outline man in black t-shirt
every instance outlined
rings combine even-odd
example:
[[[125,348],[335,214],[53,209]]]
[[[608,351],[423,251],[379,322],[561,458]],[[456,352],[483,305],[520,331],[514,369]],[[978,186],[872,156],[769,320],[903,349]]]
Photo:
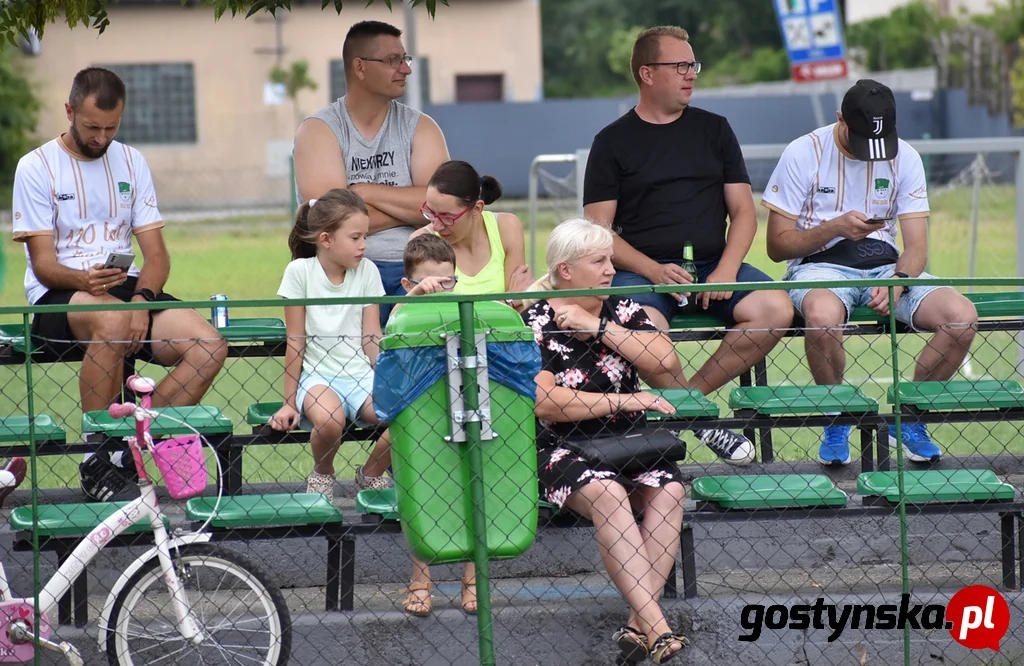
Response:
[[[748,177],[738,141],[725,118],[688,105],[701,64],[696,61],[685,30],[671,25],[642,31],[632,48],[631,69],[640,91],[640,101],[632,110],[603,129],[594,139],[586,169],[584,188],[585,216],[618,232],[615,242],[615,286],[690,283],[690,274],[681,268],[684,244],[692,243],[699,283],[726,283],[771,281],[763,272],[743,262],[757,230],[756,214]],[[731,292],[713,291],[693,295],[699,308],[725,322],[730,329],[720,346],[689,382],[679,375],[675,385],[694,387],[707,395],[751,368],[773,348],[792,321],[793,308],[784,291]],[[725,429],[698,433],[703,441],[726,462],[743,465],[754,460],[754,448],[746,439]],[[657,328],[666,330],[683,295],[641,293],[630,296],[644,306]]]

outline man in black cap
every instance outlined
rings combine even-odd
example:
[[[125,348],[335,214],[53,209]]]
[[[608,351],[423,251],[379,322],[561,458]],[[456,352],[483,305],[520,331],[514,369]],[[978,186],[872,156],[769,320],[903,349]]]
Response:
[[[786,281],[840,281],[859,279],[933,277],[923,272],[927,261],[927,227],[929,212],[925,171],[919,153],[897,136],[895,99],[891,90],[875,80],[859,80],[845,95],[837,122],[794,140],[785,150],[763,194],[762,205],[769,209],[767,251],[774,261],[787,261]],[[812,374],[817,385],[841,384],[846,363],[841,330],[854,307],[867,305],[885,317],[893,307],[896,318],[912,329],[935,332],[917,360],[913,381],[948,380],[957,370],[969,350],[976,329],[977,313],[972,303],[952,288],[928,286],[895,287],[893,304],[889,302],[886,288],[836,287],[789,291],[794,307],[806,322],[805,349]],[[903,447],[909,459],[916,462],[938,461],[942,454],[921,423],[903,425]],[[849,426],[827,426],[819,454],[821,464],[842,465],[850,462]],[[898,229],[903,235],[904,252],[900,255],[896,240]],[[896,445],[894,428],[890,428],[890,443]]]

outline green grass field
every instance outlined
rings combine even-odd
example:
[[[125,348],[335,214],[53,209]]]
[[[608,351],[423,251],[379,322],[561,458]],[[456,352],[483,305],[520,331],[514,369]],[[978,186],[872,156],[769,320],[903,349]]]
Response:
[[[289,222],[279,218],[240,218],[236,219],[169,224],[164,234],[173,259],[168,291],[185,300],[204,300],[214,293],[226,293],[231,299],[273,298],[289,256],[286,243]],[[932,194],[929,271],[942,276],[962,276],[968,273],[968,247],[971,200],[969,189]],[[220,407],[245,432],[244,414],[250,402],[280,400],[282,359],[230,359],[205,402]],[[1016,276],[1015,193],[1011,187],[992,187],[983,190],[979,231],[978,276]],[[68,429],[69,440],[80,437],[80,411],[78,406],[77,365],[53,364],[34,366],[36,410],[51,414]],[[867,394],[884,402],[884,392],[891,383],[889,339],[866,337],[847,340],[847,382],[861,384]],[[948,453],[995,453],[1013,446],[1020,434],[1016,424],[941,426],[934,429],[935,438]],[[247,452],[246,470],[249,481],[301,480],[312,466],[306,447],[290,445],[277,447],[254,447]],[[978,337],[971,358],[972,377],[1014,378],[1017,347],[1011,334],[993,333]],[[786,341],[768,357],[771,382],[811,383],[804,359],[802,338]],[[0,366],[0,414],[26,413],[25,368]],[[6,240],[6,272],[0,304],[17,306],[25,304],[22,284],[25,262],[22,246]],[[775,435],[776,458],[794,460],[816,456],[820,432],[803,429]],[[55,487],[76,479],[78,457],[41,459],[49,469],[41,485]],[[785,267],[766,258],[763,219],[747,260],[778,279]],[[337,467],[340,478],[352,477],[354,466],[365,458],[366,444],[351,443],[344,445]],[[543,264],[544,246],[554,224],[572,211],[556,211],[543,205],[538,227],[538,259]],[[697,369],[717,344],[680,343],[677,347],[687,369]],[[904,336],[899,344],[903,376],[910,376],[912,359],[924,344],[923,336]],[[233,308],[231,316],[283,316],[281,309],[246,310]],[[710,462],[714,457],[704,447],[692,446],[691,461]],[[526,222],[525,205],[514,203],[503,209],[515,212]],[[144,366],[144,372],[159,379],[165,372],[160,367]],[[714,396],[726,414],[727,390]]]

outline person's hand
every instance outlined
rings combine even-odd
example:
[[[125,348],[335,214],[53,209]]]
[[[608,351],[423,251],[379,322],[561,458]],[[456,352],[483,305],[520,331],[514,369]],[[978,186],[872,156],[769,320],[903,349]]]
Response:
[[[507,291],[512,292],[525,292],[536,281],[529,266],[525,265],[521,265],[515,269],[509,277]],[[522,304],[521,300],[512,299],[506,302],[511,306],[518,309]]]
[[[848,240],[861,240],[865,238],[870,234],[883,228],[885,224],[871,224],[866,221],[870,218],[858,211],[851,211],[829,221],[835,226],[836,234]]]
[[[446,293],[452,289],[454,285],[450,277],[432,276],[425,277],[406,294],[410,296],[435,294],[438,293]]]
[[[632,400],[635,401],[636,408],[629,411],[654,411],[668,415],[674,414],[676,410],[673,405],[665,399],[653,394],[646,392],[639,392],[632,395]]]
[[[873,287],[871,293],[871,298],[867,305],[869,307],[884,316],[888,316],[890,312],[890,308],[894,308],[898,302],[900,297],[904,290],[900,285],[893,288],[893,301],[890,305],[888,301],[888,287]]]
[[[138,353],[142,348],[144,342],[149,332],[149,328],[151,311],[145,310],[139,310],[131,313],[131,318],[129,327],[127,355],[132,356]]]
[[[736,283],[738,271],[720,265],[707,277],[706,284],[721,283]],[[704,291],[696,294],[695,300],[705,310],[707,309],[711,300],[726,300],[732,298],[733,291]]]
[[[274,415],[270,420],[269,424],[274,430],[286,432],[294,429],[299,425],[300,416],[296,408],[286,402]]]
[[[555,308],[554,322],[562,331],[575,331],[577,339],[584,340],[594,337],[600,325],[600,318],[587,312],[578,305],[573,304],[569,305],[562,305]]]
[[[689,284],[693,282],[693,278],[689,273],[677,264],[670,263],[666,264],[658,264],[657,267],[644,276],[654,284],[658,285],[667,284]],[[682,303],[685,297],[691,295],[687,292],[685,293],[674,293],[668,294],[681,303]]]
[[[118,268],[103,268],[103,264],[95,264],[85,272],[85,278],[82,290],[94,296],[103,296],[109,289],[124,283],[127,279],[128,275],[126,271]]]

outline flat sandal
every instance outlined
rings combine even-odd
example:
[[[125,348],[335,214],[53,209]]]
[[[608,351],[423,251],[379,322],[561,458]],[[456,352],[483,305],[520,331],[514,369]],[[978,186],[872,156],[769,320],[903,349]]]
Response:
[[[689,640],[684,636],[668,632],[659,636],[650,648],[649,654],[654,664],[661,664],[667,662],[682,652],[683,649],[689,645]],[[682,646],[679,650],[673,652],[669,652],[673,644],[678,643]]]
[[[632,626],[625,625],[612,634],[612,638],[616,643],[620,652],[618,663],[627,664],[638,664],[648,657],[647,635]]]
[[[406,589],[408,594],[403,603],[404,612],[419,617],[425,617],[430,615],[432,611],[432,602],[430,592],[432,589],[432,582],[412,582]],[[424,598],[414,593],[421,591],[427,591],[428,595]]]
[[[476,585],[475,575],[472,579],[461,578],[462,585],[461,590],[461,604],[462,610],[468,614],[477,614],[478,602],[477,594],[475,589]],[[469,604],[474,604],[473,608],[469,608]],[[470,587],[474,588],[471,592]]]

